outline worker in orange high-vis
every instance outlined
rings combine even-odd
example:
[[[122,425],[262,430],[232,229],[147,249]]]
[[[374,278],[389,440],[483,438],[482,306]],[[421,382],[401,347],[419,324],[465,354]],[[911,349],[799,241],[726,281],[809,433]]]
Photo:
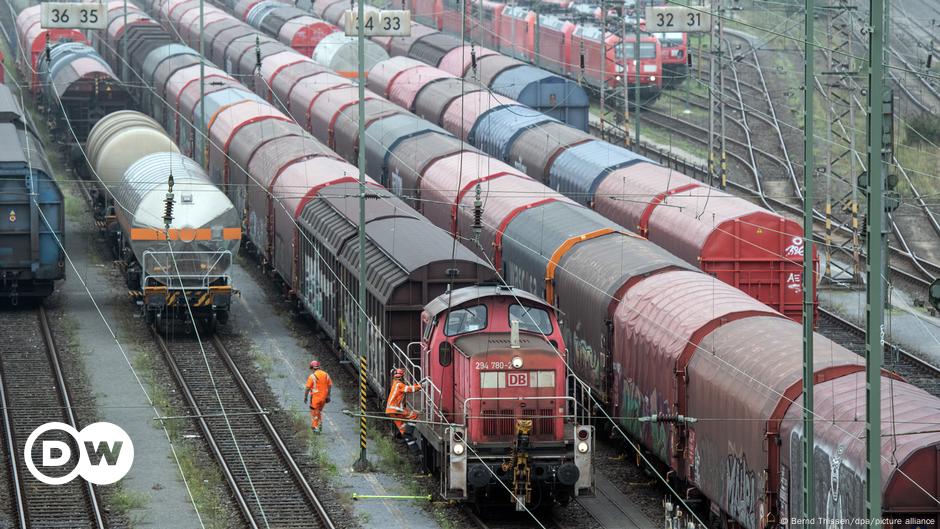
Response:
[[[321,427],[322,411],[326,403],[330,403],[330,397],[332,382],[330,377],[321,367],[319,361],[314,360],[309,365],[311,372],[306,382],[305,399],[305,403],[309,402],[309,409],[311,421],[311,427],[315,433],[321,433]]]
[[[394,422],[398,430],[398,436],[405,437],[406,431],[406,424],[404,421],[418,419],[418,413],[405,407],[404,399],[406,393],[412,393],[422,390],[420,384],[408,385],[403,382],[404,373],[404,369],[398,368],[393,371],[393,379],[391,389],[388,398],[385,412],[388,417],[395,419]]]

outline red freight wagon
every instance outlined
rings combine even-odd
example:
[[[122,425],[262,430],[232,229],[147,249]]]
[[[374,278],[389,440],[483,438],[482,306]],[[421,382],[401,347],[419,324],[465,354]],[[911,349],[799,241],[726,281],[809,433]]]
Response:
[[[41,8],[38,4],[22,10],[16,18],[16,28],[18,35],[20,48],[25,51],[17,60],[18,67],[23,76],[29,79],[31,90],[34,94],[40,92],[39,79],[39,61],[47,46],[52,46],[59,42],[87,42],[84,36],[80,31],[73,29],[44,29],[40,27]],[[24,63],[22,57],[24,53],[28,58],[29,64]]]
[[[493,50],[481,47],[475,48],[471,48],[471,46],[465,45],[454,49],[447,53],[440,61],[438,68],[457,77],[464,77],[473,67],[473,61],[471,51],[475,52],[476,58],[478,61],[481,57],[498,54]]]
[[[799,322],[802,314],[802,227],[797,223],[770,212],[745,200],[712,188],[667,168],[647,163],[641,163],[613,171],[599,184],[595,197],[594,208],[605,216],[638,232],[682,259],[698,266],[707,273],[739,288],[753,297]],[[618,199],[625,194],[632,196],[630,201]]]
[[[324,21],[316,19],[312,17],[299,17],[285,22],[281,28],[278,37],[279,40],[306,56],[312,56],[314,50],[321,40],[326,36],[340,30],[337,27]]]

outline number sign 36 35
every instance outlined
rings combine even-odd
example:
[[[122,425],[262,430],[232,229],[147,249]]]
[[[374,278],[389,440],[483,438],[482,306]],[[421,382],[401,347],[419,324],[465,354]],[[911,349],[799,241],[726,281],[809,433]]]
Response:
[[[59,28],[76,29],[103,29],[107,27],[107,11],[104,5],[99,3],[76,3],[54,2],[43,2],[41,6],[41,27],[45,29]]]

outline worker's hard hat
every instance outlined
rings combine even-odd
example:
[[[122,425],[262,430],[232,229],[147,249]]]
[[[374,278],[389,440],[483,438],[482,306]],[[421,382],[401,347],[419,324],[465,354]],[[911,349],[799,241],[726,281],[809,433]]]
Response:
[[[393,371],[393,378],[403,378],[404,374],[405,374],[404,369],[400,368],[398,368]]]
[[[315,360],[310,363],[310,369],[316,369],[320,368],[320,362],[316,360]]]

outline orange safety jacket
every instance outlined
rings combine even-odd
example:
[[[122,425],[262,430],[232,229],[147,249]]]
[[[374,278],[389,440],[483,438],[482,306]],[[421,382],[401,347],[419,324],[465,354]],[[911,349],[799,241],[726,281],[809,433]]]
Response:
[[[316,369],[308,378],[305,385],[311,396],[310,401],[311,405],[316,401],[325,401],[329,394],[332,385],[332,381],[328,373],[320,369]]]
[[[404,404],[404,398],[406,393],[413,393],[421,390],[420,384],[408,385],[403,382],[399,379],[394,379],[392,385],[388,398],[386,408],[386,413],[400,413],[405,411]]]

